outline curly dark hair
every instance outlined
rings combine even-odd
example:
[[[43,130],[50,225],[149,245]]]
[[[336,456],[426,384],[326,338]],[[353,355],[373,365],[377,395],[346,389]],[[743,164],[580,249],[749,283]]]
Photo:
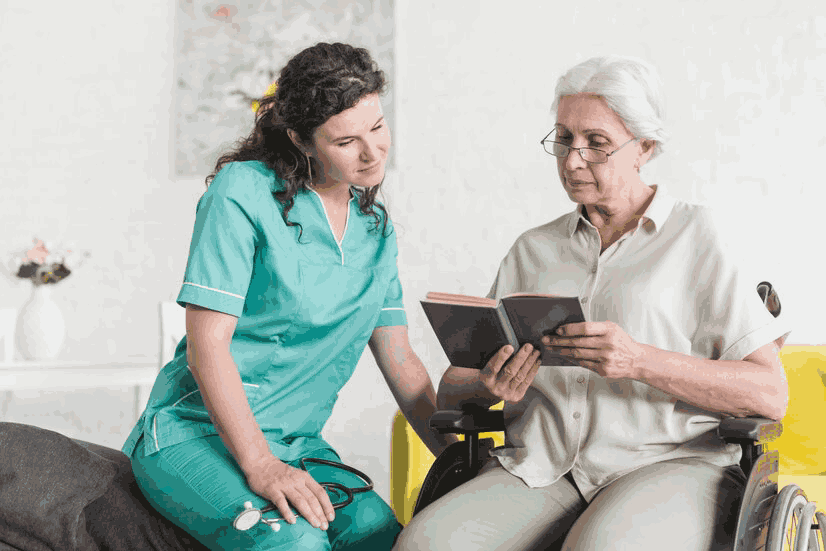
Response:
[[[289,221],[287,216],[294,203],[294,197],[299,189],[310,189],[312,184],[310,170],[315,174],[320,173],[288,136],[287,130],[292,129],[304,143],[312,143],[314,132],[331,117],[353,107],[366,95],[385,92],[386,78],[366,49],[340,43],[319,43],[296,54],[280,72],[275,94],[260,99],[254,127],[250,135],[239,141],[235,148],[218,159],[214,172],[206,178],[207,187],[223,166],[231,162],[256,160],[265,163],[286,183],[286,189],[272,194],[283,206],[283,218],[289,226],[301,225]],[[381,184],[365,190],[360,189],[356,192],[361,213],[375,217],[375,231],[383,218],[383,236],[387,227],[387,210],[375,200]],[[383,217],[376,212],[376,207],[383,213]]]

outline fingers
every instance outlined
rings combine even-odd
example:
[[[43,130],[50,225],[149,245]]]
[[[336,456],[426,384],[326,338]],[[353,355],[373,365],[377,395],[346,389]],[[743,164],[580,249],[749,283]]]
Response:
[[[327,530],[331,521],[335,518],[334,508],[325,489],[305,471],[287,465],[281,464],[275,477],[271,478],[265,491],[261,492],[262,496],[269,499],[276,507],[285,521],[294,525],[297,521],[293,508],[312,525],[317,528]]]
[[[554,354],[568,359],[580,364],[584,367],[589,367],[582,362],[587,362],[596,363],[604,361],[610,354],[610,349],[596,346],[592,347],[574,346],[558,346],[555,344],[550,346]]]
[[[277,508],[282,517],[290,524],[295,524],[297,520],[290,507],[286,497],[282,492],[277,492],[270,496],[270,499]]]
[[[330,522],[334,521],[335,515],[334,508],[330,499],[328,492],[319,484],[312,479],[313,484],[309,488],[315,497],[320,506],[321,510],[320,515],[325,518]]]
[[[524,395],[528,388],[532,383],[541,365],[541,354],[538,349],[535,353],[536,357],[522,378],[514,377],[509,384],[513,396],[519,399]]]
[[[324,512],[319,500],[309,487],[297,485],[284,490],[288,500],[301,516],[305,518],[314,527],[326,530],[329,526]],[[295,516],[291,521],[285,517],[291,524],[295,524]]]
[[[508,401],[517,401],[521,399],[526,389],[532,383],[540,364],[541,350],[526,343],[509,361],[505,362],[514,349],[510,346],[503,347],[488,363],[480,376],[481,379],[490,392],[500,399]]]
[[[575,323],[570,323],[559,326],[554,333],[554,335],[575,337],[598,336],[607,335],[615,325],[611,322],[579,322]]]
[[[497,375],[505,363],[514,351],[513,346],[507,345],[501,348],[494,357],[489,360],[485,367],[492,375]]]
[[[557,348],[583,348],[594,349],[599,348],[605,345],[605,340],[601,337],[592,337],[588,336],[580,337],[565,337],[548,335],[542,338],[541,342],[543,346],[554,348],[555,353]]]
[[[480,373],[480,376],[485,385],[489,387],[493,386],[502,367],[510,356],[513,354],[513,347],[509,345],[506,345],[499,350],[487,363]]]
[[[523,382],[527,377],[534,364],[539,358],[541,354],[541,349],[534,349],[532,345],[526,344],[520,350],[515,357],[505,365],[499,379],[502,383],[511,386],[517,386]]]

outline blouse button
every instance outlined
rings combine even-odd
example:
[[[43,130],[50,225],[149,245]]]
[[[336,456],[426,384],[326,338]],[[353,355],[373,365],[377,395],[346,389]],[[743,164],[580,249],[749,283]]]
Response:
[[[582,384],[586,383],[585,382],[585,377],[583,376],[579,376],[577,379],[577,383]]]
[[[579,419],[581,415],[580,412],[574,412],[573,417],[575,419]]]
[[[589,299],[587,296],[585,296],[581,298],[581,302],[586,305]]]

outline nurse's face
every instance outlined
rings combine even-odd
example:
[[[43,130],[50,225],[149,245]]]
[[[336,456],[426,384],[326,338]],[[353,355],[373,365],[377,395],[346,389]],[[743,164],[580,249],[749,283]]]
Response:
[[[339,183],[361,187],[372,187],[381,183],[384,177],[385,165],[391,142],[390,132],[383,115],[380,99],[376,92],[365,96],[354,106],[330,118],[316,130],[313,139],[312,155],[322,164],[323,180],[315,181],[324,186],[334,185]]]
[[[558,106],[555,140],[574,148],[594,148],[611,154],[605,163],[587,163],[577,151],[571,150],[566,158],[557,158],[559,177],[571,201],[588,206],[615,206],[644,185],[641,181],[638,169],[646,163],[653,150],[647,140],[639,140],[625,144],[634,137],[628,130],[623,121],[607,104],[603,98],[594,95],[581,94],[570,96],[563,96],[560,100]]]

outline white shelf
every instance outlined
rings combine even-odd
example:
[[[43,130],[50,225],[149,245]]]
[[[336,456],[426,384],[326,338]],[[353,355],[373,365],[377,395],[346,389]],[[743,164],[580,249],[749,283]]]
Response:
[[[146,358],[133,360],[129,359],[108,361],[28,361],[0,362],[0,391],[11,392],[21,390],[70,390],[130,386],[152,386],[158,373],[158,361]]]

